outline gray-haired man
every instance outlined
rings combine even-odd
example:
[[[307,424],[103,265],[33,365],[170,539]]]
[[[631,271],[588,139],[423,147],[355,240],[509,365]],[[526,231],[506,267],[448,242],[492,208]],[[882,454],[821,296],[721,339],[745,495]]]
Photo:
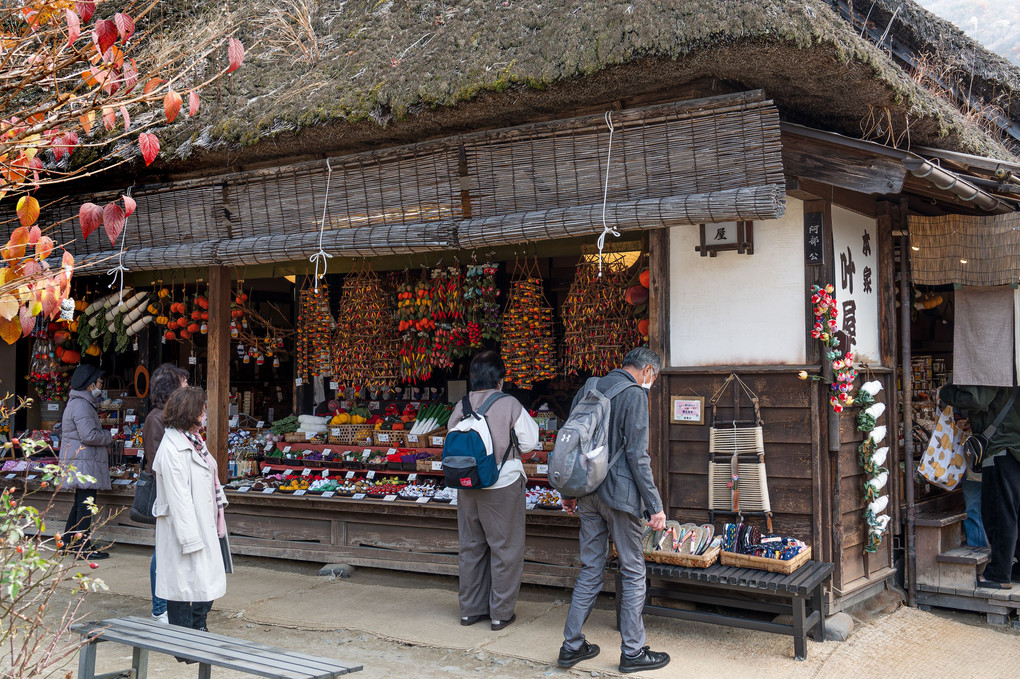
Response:
[[[645,644],[643,614],[646,586],[646,570],[641,544],[644,509],[651,513],[647,524],[657,530],[664,530],[666,518],[661,500],[653,479],[648,451],[649,433],[649,414],[646,390],[651,387],[661,369],[661,359],[649,349],[637,348],[625,355],[622,368],[616,369],[600,379],[596,387],[603,393],[622,381],[628,381],[645,389],[625,389],[612,399],[609,426],[609,457],[616,460],[598,491],[578,499],[565,499],[562,504],[567,511],[580,517],[580,556],[582,567],[575,584],[558,660],[559,666],[570,667],[600,654],[599,646],[587,642],[581,630],[593,607],[604,581],[604,570],[610,536],[617,548],[622,576],[622,587],[619,626],[622,639],[619,671],[632,672],[662,668],[670,662],[669,654],[651,651]]]

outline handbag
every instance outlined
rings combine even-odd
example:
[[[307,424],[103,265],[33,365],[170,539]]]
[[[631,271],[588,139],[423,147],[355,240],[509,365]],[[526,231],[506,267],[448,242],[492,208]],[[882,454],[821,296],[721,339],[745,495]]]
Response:
[[[156,497],[156,485],[154,473],[146,471],[141,471],[136,482],[134,499],[130,511],[130,517],[132,521],[149,524],[155,524],[156,520],[152,510]]]
[[[994,434],[1014,404],[1020,387],[1014,387],[1008,401],[990,425],[986,427],[984,431],[979,434],[972,433],[964,442],[964,447],[966,463],[966,475],[968,480],[981,481],[981,471],[989,443]]]
[[[947,406],[941,411],[929,442],[921,458],[917,473],[929,483],[947,490],[954,490],[963,478],[966,466],[963,448],[963,439],[964,433],[954,420],[951,407]]]

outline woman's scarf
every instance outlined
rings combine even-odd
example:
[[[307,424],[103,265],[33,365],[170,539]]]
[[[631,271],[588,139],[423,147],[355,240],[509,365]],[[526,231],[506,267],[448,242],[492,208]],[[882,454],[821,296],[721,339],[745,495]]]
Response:
[[[198,434],[187,431],[183,431],[185,436],[205,463],[213,472],[213,492],[217,508],[217,527],[218,537],[222,538],[226,536],[226,530],[224,508],[228,503],[225,493],[218,479],[216,461],[209,452],[205,441]]]

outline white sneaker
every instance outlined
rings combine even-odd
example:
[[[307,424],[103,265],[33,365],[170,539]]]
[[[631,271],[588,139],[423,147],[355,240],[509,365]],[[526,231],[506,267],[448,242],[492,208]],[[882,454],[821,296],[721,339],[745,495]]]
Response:
[[[155,622],[163,624],[169,625],[168,616],[167,612],[165,612],[160,615],[151,615],[151,619]]]

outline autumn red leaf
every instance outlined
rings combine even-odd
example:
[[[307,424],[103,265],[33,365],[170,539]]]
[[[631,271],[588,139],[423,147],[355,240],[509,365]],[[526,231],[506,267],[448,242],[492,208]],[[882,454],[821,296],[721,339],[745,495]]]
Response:
[[[80,15],[82,21],[86,23],[88,22],[94,13],[95,9],[95,0],[78,0],[75,4],[77,14]]]
[[[82,126],[83,129],[86,134],[90,133],[94,121],[95,115],[95,111],[89,111],[89,112],[79,117],[79,122]]]
[[[189,117],[195,116],[198,112],[200,105],[200,100],[197,91],[193,90],[189,94]]]
[[[165,96],[163,102],[164,112],[168,122],[173,122],[179,113],[182,103],[182,98],[176,91],[170,90]]]
[[[228,42],[228,57],[229,65],[226,72],[230,73],[238,69],[242,64],[245,55],[245,51],[241,42],[235,38],[230,38]]]
[[[128,59],[123,66],[123,80],[126,92],[130,92],[138,83],[138,75],[137,64],[134,59]]]
[[[24,257],[29,239],[29,230],[23,226],[17,228],[13,231],[7,244],[0,252],[0,256],[7,261],[19,259]]]
[[[148,133],[141,133],[139,136],[139,147],[146,165],[151,164],[158,154],[160,149],[159,140],[154,134]]]
[[[121,106],[119,110],[124,123],[125,131],[130,130],[131,123],[131,119],[128,111],[126,106]]]
[[[113,45],[117,38],[118,34],[117,28],[113,21],[107,20],[98,20],[95,24],[93,29],[92,38],[94,43],[97,47],[100,55],[105,54],[109,48]]]
[[[16,317],[9,320],[4,319],[0,316],[0,337],[10,345],[20,339],[22,331],[20,320]]]
[[[116,240],[122,231],[125,223],[125,213],[118,203],[109,203],[103,209],[103,223],[104,229],[112,245],[115,245]]]
[[[33,196],[23,196],[18,200],[16,211],[22,225],[26,227],[30,226],[36,222],[39,216],[40,209],[38,201]]]
[[[131,197],[127,195],[122,196],[124,202],[125,208],[125,217],[131,216],[136,209],[137,205],[135,200]]]
[[[122,13],[116,13],[114,16],[114,22],[123,43],[127,43],[135,31],[135,22],[129,15]]]
[[[149,94],[161,84],[163,83],[163,79],[155,77],[148,80],[145,85],[143,90],[144,94]]]
[[[103,209],[94,203],[87,202],[82,204],[79,210],[79,220],[83,236],[86,239],[101,225],[103,217]]]
[[[28,245],[36,245],[39,241],[42,236],[40,227],[37,225],[30,227]]]
[[[113,130],[116,125],[116,113],[114,109],[109,107],[104,107],[102,113],[105,130]]]
[[[36,256],[40,259],[46,259],[52,252],[54,248],[53,240],[47,236],[41,236],[36,244]]]
[[[67,45],[70,46],[80,37],[80,21],[78,15],[70,9],[65,9],[65,15],[68,31],[68,41]]]
[[[31,310],[26,306],[20,308],[19,317],[20,315],[20,323],[22,331],[22,335],[27,337],[31,333],[35,326],[36,318],[31,314]]]

